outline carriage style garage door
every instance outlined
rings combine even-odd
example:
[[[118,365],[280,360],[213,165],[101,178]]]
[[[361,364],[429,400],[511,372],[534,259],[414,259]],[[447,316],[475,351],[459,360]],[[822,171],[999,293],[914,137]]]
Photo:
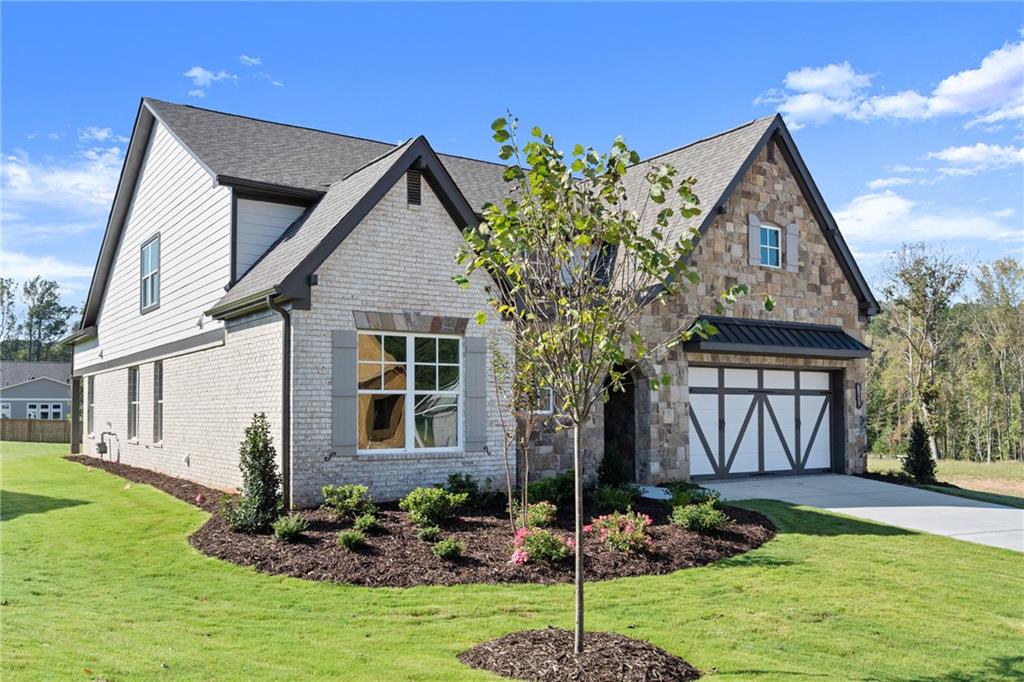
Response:
[[[691,476],[719,477],[738,474],[823,471],[831,468],[832,397],[829,372],[749,368],[705,367],[690,366],[689,371],[690,419],[689,439]]]

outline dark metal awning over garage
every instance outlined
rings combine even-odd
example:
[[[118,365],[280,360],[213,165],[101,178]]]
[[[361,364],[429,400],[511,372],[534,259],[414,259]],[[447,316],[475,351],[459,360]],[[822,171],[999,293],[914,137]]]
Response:
[[[695,337],[683,346],[686,351],[828,358],[853,358],[868,357],[872,350],[837,326],[779,321],[705,316],[701,318],[715,326],[718,331],[706,339]]]

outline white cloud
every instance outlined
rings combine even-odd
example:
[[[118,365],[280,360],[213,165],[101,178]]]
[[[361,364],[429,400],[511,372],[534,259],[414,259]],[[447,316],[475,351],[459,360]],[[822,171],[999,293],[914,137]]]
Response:
[[[868,182],[867,185],[868,189],[874,191],[885,188],[912,184],[916,181],[910,178],[898,177],[888,177],[886,178],[879,178]]]
[[[188,91],[188,95],[194,97],[201,98],[205,97],[205,91],[201,89],[193,89]]]
[[[120,142],[127,142],[128,138],[114,134],[110,127],[87,126],[78,130],[78,136],[79,140],[84,142],[91,141],[104,142],[109,140]]]
[[[927,172],[928,169],[918,166],[911,166],[903,164],[890,164],[885,166],[885,171],[892,173],[922,173]]]
[[[895,192],[888,191],[859,195],[834,214],[838,224],[848,242],[862,249],[867,245],[891,244],[896,245],[902,242],[948,240],[1020,240],[1022,235],[1020,226],[1012,227],[1003,222],[1003,217],[992,213],[980,213],[957,209],[925,208]]]
[[[237,80],[237,76],[222,70],[215,72],[204,68],[200,66],[194,66],[187,71],[183,75],[192,80],[194,85],[201,88],[205,88],[220,80]]]
[[[20,281],[31,279],[38,275],[48,279],[53,279],[58,281],[65,293],[78,289],[91,278],[93,269],[91,264],[66,262],[49,255],[35,256],[18,251],[5,250],[0,255],[0,268],[3,272],[3,276]]]
[[[42,203],[75,207],[88,206],[108,207],[114,193],[122,162],[122,151],[120,147],[113,146],[105,148],[93,148],[80,151],[70,159],[38,163],[33,161],[26,152],[19,151],[5,157],[2,164],[2,178],[5,203],[12,206],[21,203]]]
[[[248,66],[257,66],[262,64],[262,59],[259,57],[243,54],[239,56],[239,60],[243,65]]]
[[[930,93],[924,94],[916,90],[906,90],[890,95],[868,93],[874,76],[858,72],[847,62],[819,67],[806,67],[787,73],[784,80],[785,89],[782,93],[772,90],[755,100],[755,104],[775,104],[797,129],[809,123],[823,123],[838,117],[853,120],[889,119],[920,120],[953,115],[971,115],[975,117],[964,126],[992,125],[1024,117],[1024,41],[1004,45],[985,56],[977,68],[967,69],[942,79]]]
[[[937,159],[958,168],[970,170],[974,172],[1007,167],[1018,164],[1024,163],[1024,148],[1017,148],[1010,145],[1004,146],[979,143],[972,146],[959,146],[951,147],[935,152],[928,153],[924,158]]]

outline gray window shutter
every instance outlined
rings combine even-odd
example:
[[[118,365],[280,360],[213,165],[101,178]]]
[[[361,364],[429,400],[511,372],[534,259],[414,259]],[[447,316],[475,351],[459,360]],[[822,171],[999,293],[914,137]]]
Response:
[[[486,361],[487,355],[487,341],[485,337],[466,337],[464,341],[465,355],[465,397],[464,401],[465,415],[465,444],[464,448],[466,452],[480,452],[487,444],[487,406],[486,395],[487,373]]]
[[[339,455],[355,455],[357,447],[357,425],[358,417],[357,394],[357,348],[358,336],[356,330],[334,330],[332,336],[332,448]]]
[[[761,219],[755,214],[751,213],[748,217],[748,247],[749,265],[761,266],[760,233]]]
[[[798,271],[799,265],[799,235],[798,226],[795,222],[786,226],[785,261],[785,266],[787,271],[794,272]]]

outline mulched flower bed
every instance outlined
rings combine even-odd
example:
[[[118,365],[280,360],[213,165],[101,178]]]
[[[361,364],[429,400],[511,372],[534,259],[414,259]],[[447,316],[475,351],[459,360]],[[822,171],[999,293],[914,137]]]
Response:
[[[466,555],[455,561],[442,560],[432,554],[431,545],[415,537],[419,528],[393,503],[382,504],[378,516],[385,532],[368,536],[368,547],[355,553],[337,546],[337,531],[351,527],[351,521],[338,521],[332,513],[319,509],[300,512],[309,524],[300,542],[288,544],[270,535],[249,535],[231,531],[216,510],[223,492],[191,482],[147,470],[85,456],[69,456],[70,460],[105,470],[132,481],[148,484],[214,514],[188,541],[204,554],[273,574],[356,585],[398,587],[484,583],[571,583],[573,579],[573,557],[554,564],[532,561],[521,566],[510,563],[513,538],[501,503],[485,509],[465,508],[442,525],[442,535],[463,542]],[[732,521],[721,533],[701,534],[668,523],[669,507],[655,501],[641,500],[635,510],[651,515],[654,523],[650,531],[655,551],[644,553],[614,552],[589,535],[583,543],[588,581],[664,573],[704,565],[753,550],[774,537],[777,530],[765,516],[749,510],[727,507],[723,509]],[[562,505],[553,531],[566,537],[571,536],[572,520],[571,505]],[[593,514],[585,508],[586,519]]]
[[[700,677],[700,671],[681,659],[644,641],[629,638],[619,634],[595,632],[584,634],[584,652],[578,657],[573,652],[573,633],[563,629],[549,628],[544,630],[531,630],[513,633],[475,647],[460,654],[459,659],[472,667],[489,671],[507,678],[548,682],[642,682],[694,680]]]
[[[220,499],[225,495],[223,491],[207,487],[197,483],[144,469],[84,455],[67,455],[65,459],[90,467],[104,470],[130,481],[150,485],[163,491],[178,499],[198,507],[208,512],[215,512],[219,505]]]

